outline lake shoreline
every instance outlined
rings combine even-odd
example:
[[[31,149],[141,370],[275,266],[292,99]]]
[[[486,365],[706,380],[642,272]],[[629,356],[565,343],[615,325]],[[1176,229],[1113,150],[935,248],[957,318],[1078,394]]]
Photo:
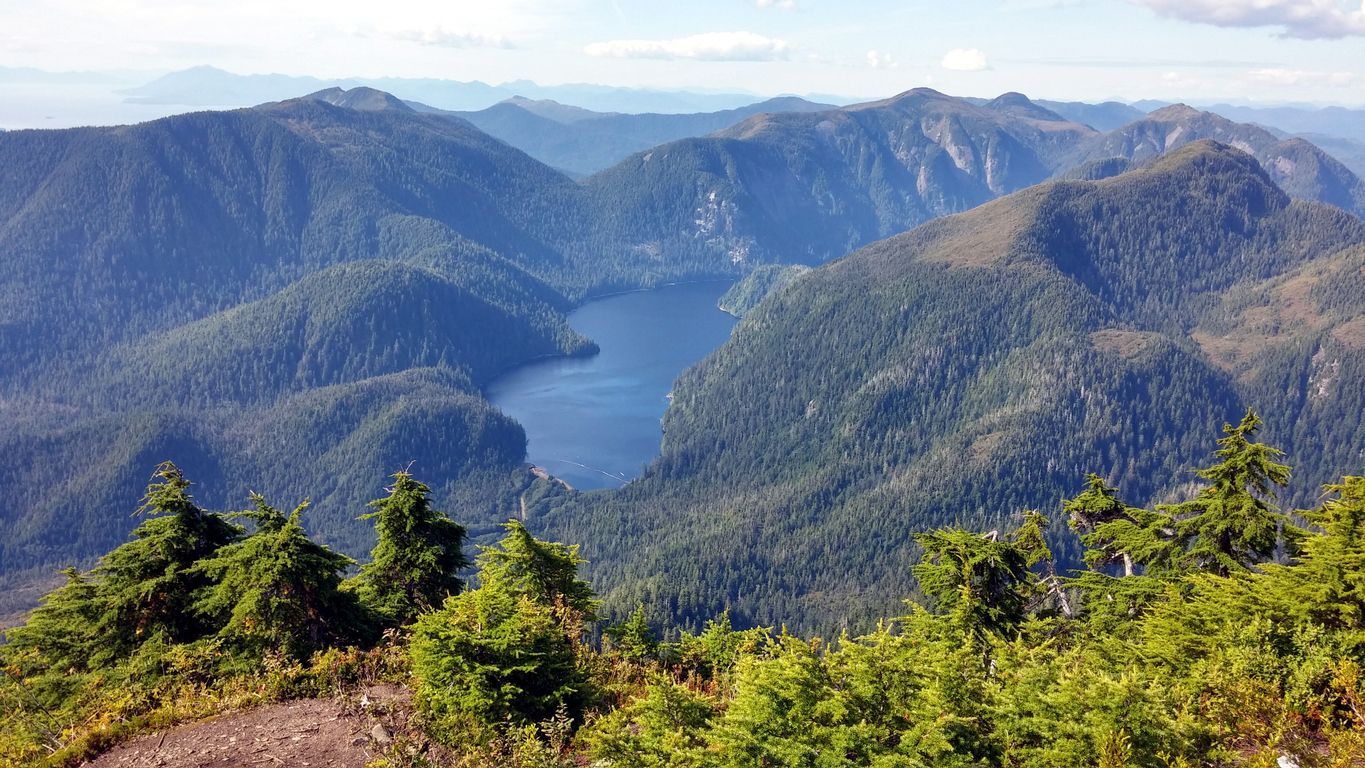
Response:
[[[661,424],[677,377],[728,340],[736,320],[716,307],[716,301],[734,282],[726,280],[676,281],[654,288],[618,292],[588,301],[569,315],[570,326],[598,344],[598,353],[589,357],[552,355],[523,363],[488,381],[480,390],[489,402],[523,426],[527,436],[526,461],[582,491],[619,487],[635,478],[660,454],[663,434]]]

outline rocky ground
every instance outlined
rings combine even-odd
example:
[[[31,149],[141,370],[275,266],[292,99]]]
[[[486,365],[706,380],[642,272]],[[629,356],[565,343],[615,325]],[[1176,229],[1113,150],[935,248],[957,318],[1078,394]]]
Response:
[[[384,756],[387,750],[424,750],[422,742],[409,738],[410,699],[407,690],[394,686],[373,686],[361,694],[341,699],[312,699],[280,703],[243,712],[226,714],[214,719],[136,738],[85,764],[92,768],[226,768],[235,766],[341,768],[363,768],[368,761]]]

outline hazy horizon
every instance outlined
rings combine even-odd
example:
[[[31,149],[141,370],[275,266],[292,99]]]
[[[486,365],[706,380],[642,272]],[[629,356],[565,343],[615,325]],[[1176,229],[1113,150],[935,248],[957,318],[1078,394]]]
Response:
[[[1359,0],[976,0],[950,4],[896,0],[703,0],[683,6],[622,0],[507,0],[494,4],[397,0],[380,5],[352,0],[277,2],[243,0],[229,6],[200,0],[172,3],[167,0],[0,0],[6,29],[0,32],[0,68],[7,68],[0,125],[40,122],[63,106],[63,88],[72,100],[86,99],[127,120],[167,110],[125,109],[106,94],[77,88],[79,77],[34,77],[38,83],[16,84],[14,68],[81,73],[128,88],[203,64],[242,75],[279,73],[322,80],[432,79],[501,84],[530,81],[544,87],[579,84],[692,93],[838,95],[848,102],[877,99],[924,85],[952,95],[988,97],[1011,91],[1058,101],[1136,101],[1365,107],[1365,5]],[[53,113],[54,124],[93,119],[104,112],[77,103],[66,120]]]
[[[677,109],[619,109],[614,111],[704,112],[731,108],[776,97],[793,96],[840,105],[883,99],[925,85],[907,82],[904,88],[876,94],[799,92],[787,91],[759,92],[738,88],[677,87],[580,82],[543,82],[528,78],[494,82],[448,78],[411,78],[363,74],[328,79],[304,72],[245,72],[229,70],[208,63],[175,70],[78,70],[60,71],[26,67],[0,66],[0,129],[60,128],[128,124],[206,109],[232,109],[250,106],[276,98],[305,95],[313,89],[339,84],[344,87],[367,86],[390,90],[400,98],[420,102],[422,94],[406,92],[403,86],[453,84],[485,85],[503,92],[473,99],[481,102],[445,108],[480,109],[515,95],[531,98],[551,98],[577,107],[572,94],[540,94],[541,90],[586,90],[619,91],[624,94],[696,95],[704,100],[693,109],[681,100]],[[302,81],[297,89],[277,88],[279,94],[266,99],[226,99],[216,102],[143,101],[132,94],[169,76],[179,76],[197,70],[206,74],[223,74],[244,79],[278,78]],[[1185,103],[1202,107],[1221,105],[1266,109],[1279,108],[1320,109],[1332,108],[1365,109],[1365,103],[1330,103],[1290,100],[1260,101],[1227,97],[1194,98],[1174,94],[1165,98],[1127,99],[1117,96],[1083,99],[1011,88],[998,92],[957,92],[940,87],[927,86],[956,97],[989,99],[1008,91],[1018,91],[1035,100],[1126,103]]]

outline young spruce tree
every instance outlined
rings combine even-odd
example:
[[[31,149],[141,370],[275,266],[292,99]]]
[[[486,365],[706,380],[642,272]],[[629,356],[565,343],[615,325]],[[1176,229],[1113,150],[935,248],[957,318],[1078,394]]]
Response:
[[[1032,542],[1020,542],[1015,535],[1001,536],[996,532],[985,535],[957,528],[945,528],[915,535],[924,552],[921,562],[912,568],[923,592],[933,600],[939,612],[951,616],[962,630],[978,637],[988,634],[1007,636],[1024,618],[1031,598],[1036,592],[1036,580],[1031,571]]]
[[[242,540],[223,547],[214,557],[201,562],[196,568],[215,582],[195,605],[198,611],[221,628],[218,635],[250,658],[260,658],[266,651],[278,650],[299,660],[328,645],[358,640],[365,635],[365,623],[354,595],[340,591],[341,573],[355,561],[309,539],[299,520],[308,502],[301,504],[288,516],[267,504],[264,498],[253,493],[254,509],[240,514],[254,522],[256,531]]]
[[[1277,461],[1282,454],[1281,450],[1250,440],[1262,422],[1254,412],[1250,410],[1237,426],[1224,425],[1226,436],[1218,441],[1217,464],[1197,471],[1198,476],[1210,483],[1193,499],[1165,509],[1175,517],[1179,539],[1187,543],[1184,560],[1187,567],[1224,576],[1246,572],[1256,565],[1271,560],[1282,541],[1292,545],[1301,537],[1301,531],[1273,505],[1277,489],[1286,485],[1290,477],[1290,467]]]
[[[98,615],[93,630],[94,659],[105,663],[128,655],[141,644],[158,636],[169,643],[189,642],[210,633],[213,628],[192,609],[201,592],[212,585],[212,578],[194,565],[240,537],[242,530],[219,514],[200,509],[188,492],[190,483],[174,464],[168,462],[158,466],[138,513],[148,518],[132,532],[132,540],[105,554],[93,572]]]
[[[587,680],[578,662],[583,621],[597,606],[589,584],[577,577],[577,548],[536,539],[518,522],[507,523],[508,534],[494,547],[485,547],[479,555],[479,588],[448,598],[441,609],[421,615],[414,626],[411,654],[419,707],[438,721],[457,722],[464,717],[487,726],[503,722],[534,723],[552,716],[562,709],[575,716],[586,702]]]
[[[371,553],[371,559],[349,583],[365,607],[374,612],[385,626],[407,625],[421,613],[439,607],[445,598],[459,592],[464,584],[458,573],[470,564],[463,551],[467,530],[430,505],[430,488],[405,471],[394,474],[394,483],[388,496],[369,503],[374,510],[360,518],[375,520],[378,540]]]

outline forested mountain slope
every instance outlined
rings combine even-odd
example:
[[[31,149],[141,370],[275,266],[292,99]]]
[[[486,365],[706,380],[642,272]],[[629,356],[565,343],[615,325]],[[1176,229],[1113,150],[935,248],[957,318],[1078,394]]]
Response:
[[[542,509],[537,524],[583,545],[597,582],[617,606],[658,600],[694,623],[730,604],[744,620],[832,628],[890,609],[912,588],[909,571],[893,564],[913,562],[912,533],[956,521],[986,528],[1026,507],[1053,508],[1087,471],[1099,472],[1137,504],[1180,490],[1211,439],[1207,425],[1236,419],[1250,403],[1268,415],[1267,436],[1287,448],[1297,469],[1292,498],[1307,501],[1332,474],[1358,465],[1365,433],[1359,419],[1358,298],[1352,300],[1365,224],[1334,207],[1291,200],[1248,154],[1200,141],[1145,168],[1104,181],[1045,184],[877,243],[803,276],[768,298],[740,324],[730,342],[681,378],[666,420],[662,459],[618,494],[572,498]],[[1237,318],[1251,312],[1285,338],[1265,338]],[[1274,322],[1274,311],[1298,317],[1298,329]]]
[[[420,114],[381,92],[355,88],[234,112],[201,113],[119,128],[12,132],[0,138],[0,319],[0,487],[13,490],[0,505],[0,580],[83,560],[128,532],[142,475],[172,456],[199,475],[206,503],[239,506],[250,483],[263,482],[267,492],[316,494],[309,528],[353,552],[368,545],[369,531],[354,522],[375,478],[413,461],[426,466],[444,500],[470,503],[474,522],[498,520],[507,495],[523,485],[524,433],[482,399],[477,388],[500,371],[534,357],[590,351],[591,344],[567,327],[568,293],[614,276],[601,264],[582,269],[592,202],[573,181],[458,119]]]
[[[1095,131],[1066,121],[1022,118],[918,88],[889,100],[826,112],[756,116],[711,137],[674,142],[637,155],[585,182],[597,198],[614,201],[615,218],[606,223],[622,233],[653,233],[640,247],[709,253],[714,259],[744,263],[775,261],[817,263],[875,239],[902,231],[936,216],[956,212],[1047,179],[1065,163],[1066,150]]]
[[[562,267],[561,244],[581,235],[583,197],[571,181],[463,123],[399,110],[359,111],[305,99],[249,110],[187,115],[125,128],[8,132],[0,143],[0,160],[8,170],[0,192],[0,255],[7,278],[0,296],[0,349],[23,360],[68,355],[92,344],[114,342],[191,319],[278,290],[302,276],[332,264],[366,258],[403,259],[470,253],[547,275]]]
[[[0,148],[0,365],[0,487],[17,490],[0,503],[0,581],[86,559],[131,528],[139,477],[162,459],[176,458],[199,478],[207,504],[239,505],[250,483],[264,482],[261,492],[322,494],[309,512],[309,528],[347,551],[361,552],[371,534],[353,521],[375,478],[415,460],[446,503],[469,504],[467,520],[482,526],[502,518],[530,478],[523,470],[525,434],[483,400],[478,391],[493,375],[532,358],[592,351],[591,343],[568,328],[563,313],[584,294],[736,269],[620,245],[599,227],[601,201],[567,177],[454,116],[421,113],[380,90],[335,89],[250,109],[190,114],[133,126],[5,133]],[[16,492],[45,485],[59,490],[45,495]]]
[[[607,216],[604,228],[643,251],[712,264],[819,263],[943,215],[955,213],[1055,177],[1105,175],[1142,164],[1192,141],[1214,138],[1254,153],[1274,179],[1294,197],[1331,203],[1357,213],[1365,211],[1365,185],[1340,163],[1301,139],[1281,141],[1268,132],[1184,107],[1171,107],[1106,134],[1067,119],[1015,92],[979,104],[921,87],[887,100],[822,112],[759,115],[708,137],[676,141],[638,154],[584,182]]]

